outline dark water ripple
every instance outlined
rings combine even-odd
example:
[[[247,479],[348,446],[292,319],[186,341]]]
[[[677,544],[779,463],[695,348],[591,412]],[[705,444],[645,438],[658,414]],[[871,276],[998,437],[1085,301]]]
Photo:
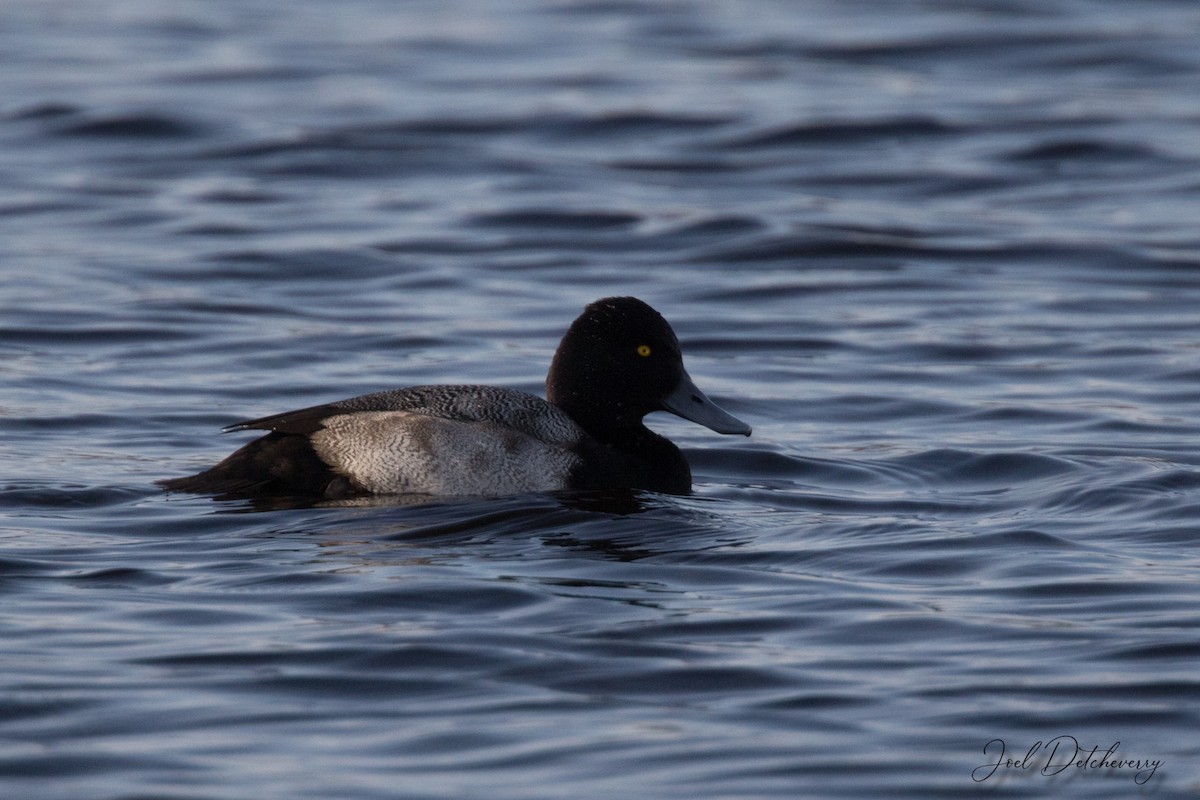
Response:
[[[1197,9],[1190,2],[798,3],[377,3],[42,3],[16,0],[0,26],[0,241],[0,635],[0,794],[7,798],[521,798],[1014,797],[1194,797],[1197,785],[1197,556],[1200,282]],[[204,466],[245,439],[215,432],[236,419],[407,383],[484,381],[539,392],[557,337],[584,302],[627,292],[661,307],[680,334],[691,372],[710,395],[756,428],[751,440],[727,440],[659,413],[649,422],[683,446],[697,479],[693,497],[584,493],[417,504],[392,498],[311,507],[160,496],[151,481]],[[1006,770],[973,782],[997,738],[1014,758],[1057,736],[1164,763],[1143,787],[1130,769]]]

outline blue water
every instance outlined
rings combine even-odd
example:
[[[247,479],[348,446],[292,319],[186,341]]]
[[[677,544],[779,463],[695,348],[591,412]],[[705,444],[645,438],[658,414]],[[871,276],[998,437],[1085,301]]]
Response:
[[[933,2],[510,2],[14,1],[0,12],[0,796],[17,800],[268,800],[965,797],[1187,798],[1200,792],[1200,5],[1182,0]],[[208,466],[248,437],[217,434],[229,422],[395,386],[470,380],[539,391],[558,336],[589,300],[635,293],[673,321],[697,384],[756,433],[727,438],[661,414],[648,422],[683,446],[697,479],[694,497],[523,497],[410,506],[397,502],[271,510],[157,492],[151,482]],[[1154,769],[1090,764],[1109,757],[1160,762]]]

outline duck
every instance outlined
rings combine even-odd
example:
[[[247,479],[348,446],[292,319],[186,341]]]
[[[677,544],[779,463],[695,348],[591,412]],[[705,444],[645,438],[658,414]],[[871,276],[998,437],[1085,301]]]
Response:
[[[231,424],[224,431],[267,431],[210,468],[196,474],[156,482],[166,491],[215,496],[219,499],[298,497],[334,500],[373,495],[499,496],[581,489],[632,489],[676,495],[691,494],[692,478],[689,465],[677,445],[646,427],[642,418],[654,411],[666,411],[722,434],[751,435],[752,427],[720,408],[699,389],[685,370],[678,338],[664,317],[644,301],[631,297],[607,297],[588,304],[566,331],[551,361],[546,382],[546,398],[509,388],[486,385],[426,385],[382,391]]]

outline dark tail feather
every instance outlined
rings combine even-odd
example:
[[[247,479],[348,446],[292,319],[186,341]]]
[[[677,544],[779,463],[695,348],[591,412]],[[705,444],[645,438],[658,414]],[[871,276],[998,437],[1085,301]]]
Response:
[[[165,491],[215,495],[222,499],[230,499],[284,496],[304,496],[334,498],[353,496],[364,493],[352,481],[336,473],[319,458],[306,435],[273,432],[247,444],[211,468],[194,475],[156,481]]]

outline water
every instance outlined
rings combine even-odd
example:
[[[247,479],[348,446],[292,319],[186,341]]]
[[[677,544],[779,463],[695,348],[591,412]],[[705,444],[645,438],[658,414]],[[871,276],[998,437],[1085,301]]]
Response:
[[[0,238],[0,738],[0,787],[5,798],[650,798],[943,797],[1195,797],[1200,791],[1198,730],[1200,317],[1200,9],[1192,2],[484,2],[16,2],[0,10]],[[396,503],[255,512],[244,504],[160,495],[151,481],[205,467],[245,439],[216,433],[232,421],[395,386],[478,380],[538,392],[557,338],[587,301],[634,293],[661,309],[681,335],[690,372],[714,400],[755,427],[753,439],[723,437],[659,414],[649,421],[684,447],[698,484],[693,497],[520,497],[411,507]],[[1087,756],[1162,761],[1156,769],[1068,765]]]

